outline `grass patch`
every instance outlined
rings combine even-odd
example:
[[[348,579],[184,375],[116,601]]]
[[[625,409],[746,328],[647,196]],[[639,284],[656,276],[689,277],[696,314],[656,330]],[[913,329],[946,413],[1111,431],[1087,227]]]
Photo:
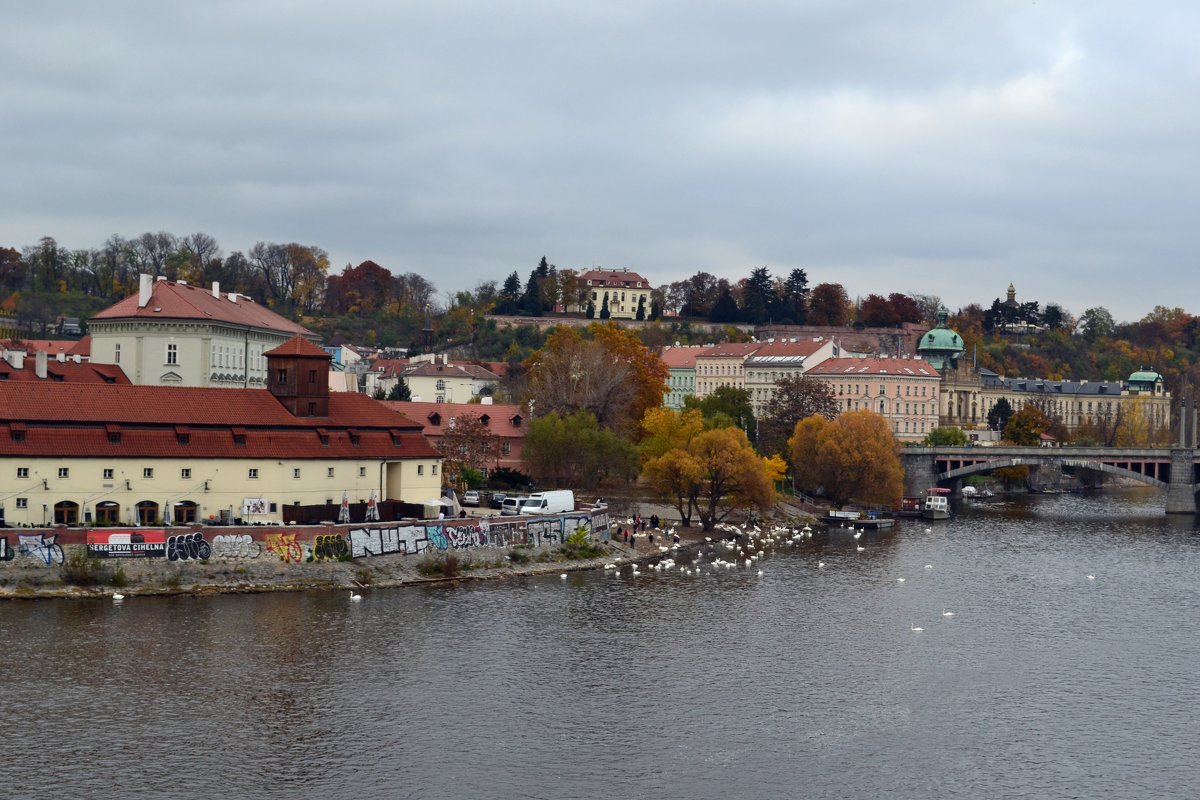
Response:
[[[118,588],[122,588],[128,586],[128,578],[123,568],[118,566],[117,568],[113,570],[109,578],[111,585]]]
[[[417,566],[418,574],[429,577],[444,577],[448,578],[458,576],[460,569],[460,560],[454,552],[448,552],[443,555],[434,553],[426,556]]]
[[[164,578],[162,585],[166,588],[172,590],[176,590],[180,589],[182,582],[182,572],[177,571]]]

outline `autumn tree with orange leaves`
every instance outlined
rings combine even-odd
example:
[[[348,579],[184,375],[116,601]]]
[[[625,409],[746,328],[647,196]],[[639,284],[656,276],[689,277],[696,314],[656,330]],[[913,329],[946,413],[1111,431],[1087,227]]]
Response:
[[[866,504],[897,505],[903,490],[903,471],[901,466],[899,445],[885,418],[869,410],[844,412],[832,421],[819,416],[812,416],[799,421],[788,443],[795,471],[796,484],[809,492],[822,492],[839,508],[852,500]]]

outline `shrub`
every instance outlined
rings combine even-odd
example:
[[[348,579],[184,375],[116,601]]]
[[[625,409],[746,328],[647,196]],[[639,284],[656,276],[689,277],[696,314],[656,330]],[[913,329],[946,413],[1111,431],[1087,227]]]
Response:
[[[84,587],[97,585],[103,582],[108,577],[99,559],[89,557],[84,549],[80,548],[75,550],[65,558],[60,568],[60,572],[63,582],[72,585]]]
[[[112,586],[119,588],[126,587],[128,584],[128,579],[123,567],[117,567],[111,574],[109,580]]]
[[[589,532],[587,528],[580,526],[571,534],[567,537],[565,542],[559,549],[560,554],[565,558],[571,560],[578,560],[595,558],[603,554],[602,548],[597,544],[590,541]]]
[[[508,556],[509,560],[513,563],[522,564],[528,563],[531,559],[531,556],[527,548],[519,547],[515,547],[509,551]]]
[[[373,570],[369,567],[363,567],[357,570],[356,570],[354,578],[357,583],[364,586],[371,585],[374,578]]]

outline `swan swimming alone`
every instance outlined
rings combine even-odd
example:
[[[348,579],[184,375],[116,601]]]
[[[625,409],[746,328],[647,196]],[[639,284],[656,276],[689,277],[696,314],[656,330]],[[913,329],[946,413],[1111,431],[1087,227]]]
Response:
[[[351,601],[358,602],[356,601],[361,601],[362,597],[360,594],[356,594],[353,590],[350,590],[350,597]]]
[[[944,607],[942,610],[942,617],[948,617],[955,616],[955,612],[946,610]]]
[[[918,627],[914,625],[914,624],[910,622],[910,630],[913,632],[921,632],[924,630],[922,627]]]

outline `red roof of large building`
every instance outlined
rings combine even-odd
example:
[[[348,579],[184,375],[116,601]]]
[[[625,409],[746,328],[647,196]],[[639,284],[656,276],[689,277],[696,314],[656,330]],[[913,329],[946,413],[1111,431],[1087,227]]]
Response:
[[[52,359],[60,354],[68,358],[78,355],[84,359],[90,358],[90,351],[91,337],[88,335],[79,340],[49,340],[31,339],[9,340],[0,343],[7,349],[12,350],[24,349],[27,353],[46,352]]]
[[[633,271],[624,269],[590,269],[579,275],[578,279],[582,285],[623,288],[638,288],[647,289],[651,288],[647,280]]]
[[[237,295],[237,300],[231,300],[228,293],[221,293],[215,298],[211,290],[167,280],[155,280],[152,284],[150,301],[143,307],[139,307],[139,293],[135,293],[91,317],[89,322],[128,319],[185,319],[224,323],[273,331],[278,333],[314,336],[312,332],[242,295]]]
[[[754,353],[763,346],[763,343],[752,342],[748,343],[721,343],[705,349],[703,353],[698,354],[697,358],[744,358]]]
[[[81,384],[66,386],[58,383],[0,382],[0,455],[117,456],[243,458],[315,458],[440,457],[422,435],[422,426],[369,397],[354,393],[331,393],[328,417],[312,418],[293,417],[268,390],[215,388]]]
[[[664,364],[670,369],[686,369],[695,367],[697,356],[713,348],[697,345],[695,346],[667,346],[663,348],[659,355]]]
[[[6,361],[0,359],[0,381],[48,381],[76,383],[94,383],[131,385],[131,383],[121,368],[117,365],[99,364],[69,360],[61,362],[49,358],[46,367],[46,378],[42,379],[37,376],[35,358],[25,357],[22,368],[18,369]]]
[[[940,380],[940,374],[929,362],[919,358],[886,358],[870,357],[868,358],[837,358],[827,359],[809,370],[808,375],[840,376],[879,375],[934,379]]]

